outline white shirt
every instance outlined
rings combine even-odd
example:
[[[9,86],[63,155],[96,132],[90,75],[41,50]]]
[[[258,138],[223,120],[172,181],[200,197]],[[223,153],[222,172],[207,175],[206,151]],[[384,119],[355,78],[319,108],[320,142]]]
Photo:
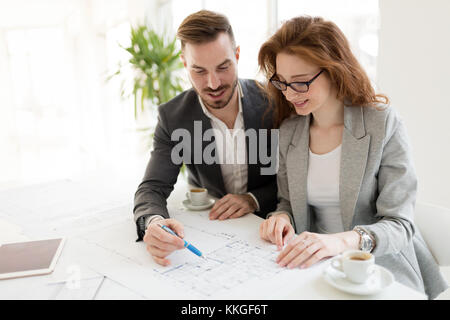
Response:
[[[330,152],[322,155],[314,154],[310,149],[309,154],[308,171],[307,184],[308,204],[314,208],[316,226],[319,233],[336,233],[344,231],[340,207],[339,186],[341,151],[341,145]]]
[[[245,135],[245,130],[242,109],[242,104],[241,100],[243,96],[239,81],[237,87],[239,99],[238,100],[239,110],[234,125],[233,129],[229,129],[225,123],[210,113],[199,96],[200,104],[205,114],[211,121],[211,126],[214,132],[217,154],[224,182],[225,189],[227,193],[238,194],[244,194],[247,190],[248,172]]]

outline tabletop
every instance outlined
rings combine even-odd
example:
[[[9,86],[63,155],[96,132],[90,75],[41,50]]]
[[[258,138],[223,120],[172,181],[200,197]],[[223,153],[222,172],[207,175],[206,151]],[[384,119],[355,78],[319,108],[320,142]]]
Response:
[[[137,186],[135,181],[114,181],[110,179],[63,180],[0,191],[0,243],[58,237],[66,237],[66,242],[53,274],[0,281],[0,299],[320,299],[426,299],[425,295],[396,282],[375,295],[357,295],[344,292],[333,287],[324,280],[324,270],[330,265],[327,260],[307,269],[289,270],[275,266],[273,247],[259,238],[259,225],[262,219],[252,214],[240,218],[223,221],[208,221],[208,211],[190,211],[182,205],[188,185],[181,178],[167,202],[170,214],[185,224],[186,238],[206,252],[207,262],[200,262],[196,256],[184,249],[169,256],[173,263],[168,267],[162,267],[156,264],[147,252],[144,242],[136,242],[137,234],[132,212],[133,196]]]

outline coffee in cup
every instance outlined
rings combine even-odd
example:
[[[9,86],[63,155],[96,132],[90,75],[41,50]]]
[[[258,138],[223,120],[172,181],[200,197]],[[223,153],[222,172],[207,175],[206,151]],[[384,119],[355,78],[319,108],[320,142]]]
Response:
[[[344,273],[349,280],[355,283],[365,283],[370,276],[373,275],[376,270],[375,261],[375,257],[371,253],[358,250],[350,250],[345,252],[340,256],[335,258],[332,262],[332,266],[336,269]]]
[[[192,205],[196,206],[200,206],[206,204],[207,200],[208,192],[206,188],[191,188],[186,194],[186,196],[190,201]]]
[[[369,253],[365,253],[364,251],[364,254],[359,255],[355,255],[348,258],[351,260],[362,261],[370,260],[372,257],[373,256]]]

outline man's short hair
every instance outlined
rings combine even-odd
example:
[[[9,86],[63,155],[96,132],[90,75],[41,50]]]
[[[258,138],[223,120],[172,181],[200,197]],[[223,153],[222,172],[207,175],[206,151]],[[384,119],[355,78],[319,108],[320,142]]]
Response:
[[[200,44],[213,41],[223,32],[229,35],[234,47],[236,45],[232,28],[227,17],[218,13],[206,10],[201,10],[186,17],[178,28],[177,37],[181,42],[182,49],[184,49],[186,43]]]

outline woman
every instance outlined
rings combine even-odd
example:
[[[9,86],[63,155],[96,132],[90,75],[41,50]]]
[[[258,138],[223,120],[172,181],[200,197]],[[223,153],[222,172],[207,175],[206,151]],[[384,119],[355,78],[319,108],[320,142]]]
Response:
[[[278,187],[279,201],[276,212],[270,213],[259,229],[261,237],[276,244],[280,251],[284,244],[288,243],[279,255],[277,261],[281,266],[306,268],[325,258],[337,255],[348,249],[362,249],[375,255],[377,263],[389,269],[398,281],[425,293],[432,299],[447,288],[438,267],[413,222],[417,183],[405,127],[393,108],[388,106],[388,97],[375,93],[366,74],[352,53],[344,35],[334,23],[315,17],[302,16],[287,21],[261,48],[259,54],[259,65],[269,80],[267,89],[275,105],[274,111],[276,126],[280,126]]]

